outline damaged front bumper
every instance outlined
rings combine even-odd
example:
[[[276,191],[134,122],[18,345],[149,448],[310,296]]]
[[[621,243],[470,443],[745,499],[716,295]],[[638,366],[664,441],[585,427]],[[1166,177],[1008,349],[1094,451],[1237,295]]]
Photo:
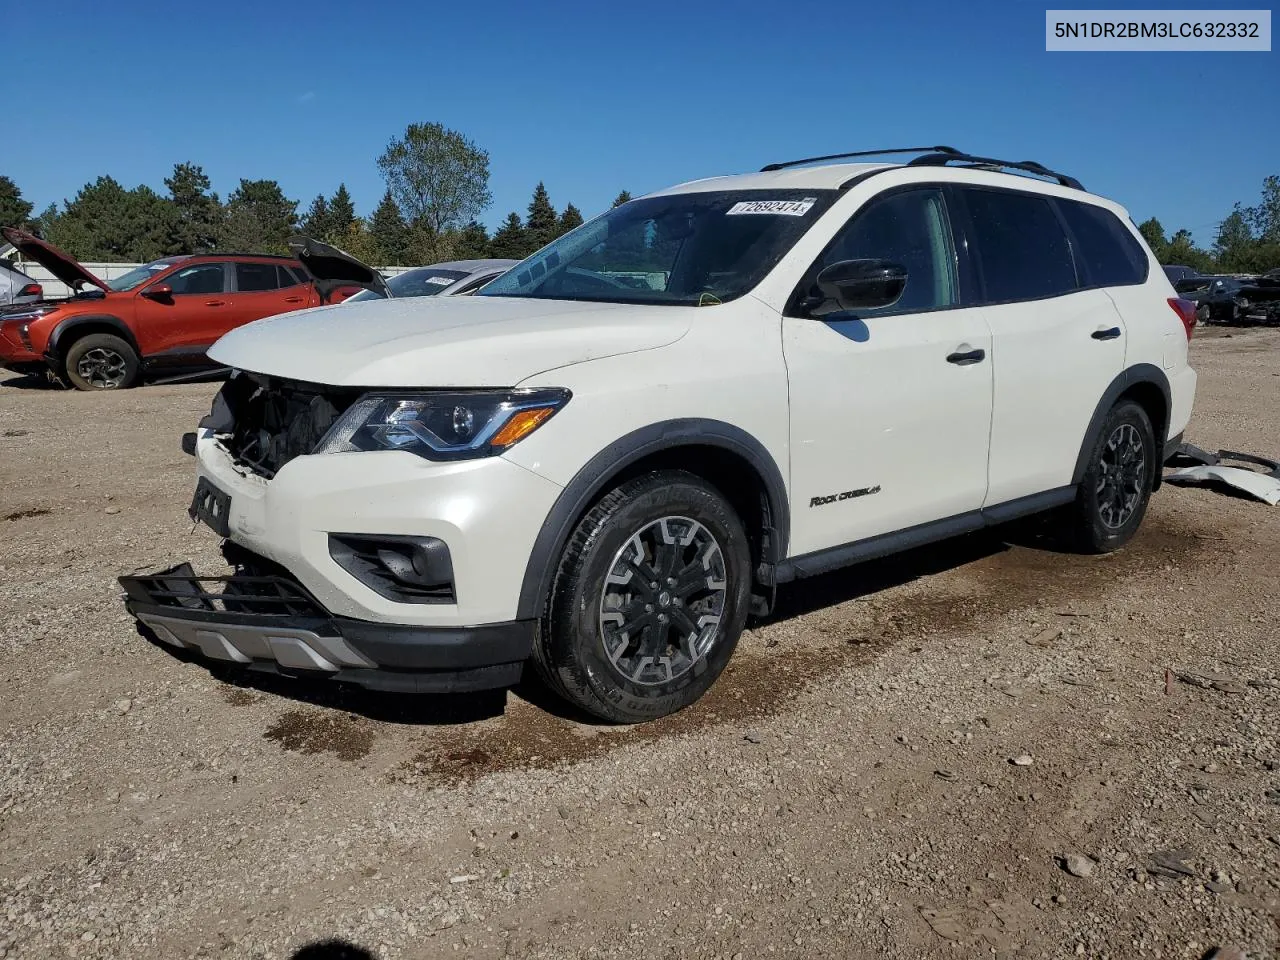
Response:
[[[119,577],[128,611],[160,641],[198,656],[265,672],[332,679],[378,690],[431,693],[463,692],[504,687],[518,682],[533,645],[535,623],[529,620],[461,627],[429,627],[377,623],[333,615],[283,570],[238,569],[232,576],[197,576],[187,562],[156,573]]]

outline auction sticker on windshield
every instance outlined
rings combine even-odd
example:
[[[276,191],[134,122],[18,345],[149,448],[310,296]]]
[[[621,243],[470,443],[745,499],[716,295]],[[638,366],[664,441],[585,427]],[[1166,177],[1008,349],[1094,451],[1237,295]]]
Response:
[[[450,285],[454,282],[454,278],[438,276],[431,276],[424,279],[429,284],[444,286]]]
[[[727,211],[725,215],[760,214],[785,215],[792,216],[804,216],[816,202],[816,198],[811,197],[801,200],[773,200],[741,201],[736,203]]]

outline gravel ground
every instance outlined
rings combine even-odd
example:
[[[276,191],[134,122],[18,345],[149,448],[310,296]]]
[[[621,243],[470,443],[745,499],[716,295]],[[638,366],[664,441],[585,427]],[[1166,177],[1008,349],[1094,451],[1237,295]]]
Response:
[[[99,396],[50,391],[12,377],[0,382],[0,958],[19,957],[678,957],[1203,957],[1219,946],[1275,957],[1280,940],[1280,563],[1280,510],[1208,490],[1162,488],[1137,539],[1117,555],[1087,559],[1051,552],[1030,529],[972,537],[784,590],[777,616],[749,631],[728,671],[704,703],[664,722],[617,730],[578,722],[537,690],[415,701],[206,670],[140,638],[118,599],[116,575],[181,559],[216,563],[215,538],[186,521],[192,470],[177,441],[207,409],[214,385],[161,386]],[[1198,337],[1192,353],[1202,381],[1190,438],[1204,447],[1280,453],[1280,338],[1271,330]]]

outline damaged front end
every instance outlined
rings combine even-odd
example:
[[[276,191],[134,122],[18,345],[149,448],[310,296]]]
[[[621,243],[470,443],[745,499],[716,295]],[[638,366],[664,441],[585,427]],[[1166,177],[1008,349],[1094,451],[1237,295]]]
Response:
[[[211,411],[199,424],[201,429],[211,430],[215,439],[225,448],[237,465],[269,480],[292,458],[312,453],[338,418],[359,398],[361,391],[277,379],[238,371],[225,384],[215,397]],[[184,440],[184,448],[194,454],[194,440]]]

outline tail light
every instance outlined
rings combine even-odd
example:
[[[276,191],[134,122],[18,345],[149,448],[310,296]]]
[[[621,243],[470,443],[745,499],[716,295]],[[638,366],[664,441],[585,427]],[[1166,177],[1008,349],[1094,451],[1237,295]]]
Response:
[[[1190,341],[1197,322],[1196,313],[1197,306],[1194,302],[1181,298],[1168,298],[1168,303],[1177,315],[1183,324],[1188,341]]]
[[[42,297],[43,293],[42,286],[37,283],[31,283],[22,287],[18,292],[17,296],[22,297],[32,296],[37,297]]]

